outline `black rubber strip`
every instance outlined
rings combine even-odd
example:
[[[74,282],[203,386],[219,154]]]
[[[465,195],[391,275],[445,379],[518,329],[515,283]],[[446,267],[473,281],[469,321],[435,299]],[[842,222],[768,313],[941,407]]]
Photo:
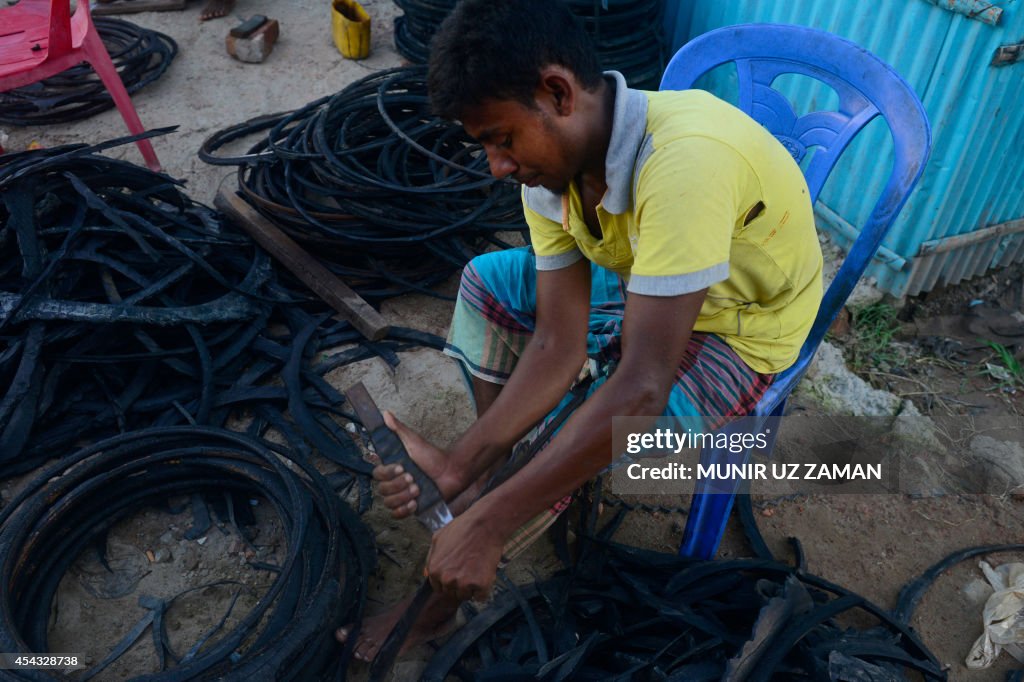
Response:
[[[1009,544],[1005,545],[992,545],[972,547],[954,552],[927,569],[922,575],[910,582],[901,589],[894,612],[895,617],[905,623],[909,623],[913,615],[914,610],[926,591],[939,576],[954,565],[972,557],[984,554],[1003,552],[1024,551],[1024,544]]]

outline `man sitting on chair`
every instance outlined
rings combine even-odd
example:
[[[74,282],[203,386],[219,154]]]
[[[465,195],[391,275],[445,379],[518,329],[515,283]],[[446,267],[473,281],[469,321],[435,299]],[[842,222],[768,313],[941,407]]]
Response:
[[[432,538],[426,569],[436,593],[406,645],[436,635],[460,601],[489,594],[500,558],[510,558],[556,518],[574,491],[612,463],[612,417],[672,415],[701,418],[709,425],[749,413],[777,373],[794,363],[822,298],[822,262],[806,182],[794,159],[770,133],[740,110],[701,90],[646,92],[630,89],[619,72],[602,72],[587,34],[565,6],[554,0],[464,0],[446,20],[431,45],[429,93],[437,113],[460,122],[484,146],[493,176],[519,180],[532,246],[481,255],[466,266],[445,352],[463,362],[472,377],[478,420],[446,450],[433,446],[390,415],[385,416],[412,456],[450,502],[455,519]],[[559,405],[588,357],[598,369],[588,396],[541,452],[506,481],[479,497],[485,481],[506,459],[515,443]],[[385,503],[398,519],[415,513],[418,490],[395,466],[378,466],[374,474]],[[371,660],[404,609],[404,603],[364,623],[355,655]],[[345,642],[349,628],[336,633]]]

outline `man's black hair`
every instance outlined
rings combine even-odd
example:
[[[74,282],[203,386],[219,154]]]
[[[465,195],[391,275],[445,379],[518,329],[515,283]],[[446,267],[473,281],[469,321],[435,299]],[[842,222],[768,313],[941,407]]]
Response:
[[[574,73],[585,89],[592,90],[599,86],[602,76],[599,57],[580,22],[560,0],[463,0],[442,23],[431,44],[428,85],[432,107],[438,116],[458,120],[466,110],[480,104],[486,99],[515,100],[532,107],[541,68],[548,65],[561,65]]]

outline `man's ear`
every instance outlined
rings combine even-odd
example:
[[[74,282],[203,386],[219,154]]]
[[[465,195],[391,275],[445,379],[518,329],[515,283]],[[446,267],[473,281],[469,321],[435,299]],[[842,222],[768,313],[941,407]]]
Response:
[[[576,103],[576,81],[572,73],[563,67],[555,65],[551,65],[541,68],[540,79],[537,95],[538,101],[546,101],[552,106],[556,115],[567,116],[573,113]]]

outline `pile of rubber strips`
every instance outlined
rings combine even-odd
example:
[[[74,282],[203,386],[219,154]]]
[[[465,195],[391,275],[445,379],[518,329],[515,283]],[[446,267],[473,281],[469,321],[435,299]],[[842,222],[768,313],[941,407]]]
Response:
[[[952,556],[906,587],[895,615],[843,588],[807,572],[799,542],[794,542],[796,566],[772,558],[757,530],[748,496],[740,496],[741,516],[758,558],[708,561],[692,559],[618,544],[611,539],[626,512],[622,510],[602,528],[596,529],[595,504],[582,512],[575,557],[570,558],[565,532],[568,523],[560,523],[555,545],[567,568],[547,580],[523,587],[506,583],[491,605],[473,616],[435,655],[421,677],[426,681],[538,679],[551,680],[670,680],[682,682],[747,681],[946,680],[944,669],[907,624],[914,605],[932,580],[953,563],[981,553],[1022,548],[1018,546],[976,548]]]
[[[83,119],[114,107],[113,99],[94,70],[85,62],[44,80],[25,86],[0,93],[0,123],[21,126],[61,123]],[[129,94],[134,93],[161,77],[177,54],[177,45],[168,35],[121,20],[97,16],[93,22]]]
[[[178,662],[152,679],[185,680],[207,675],[227,679],[290,679],[315,669],[341,680],[355,642],[342,652],[329,634],[343,622],[359,622],[375,554],[357,515],[370,506],[369,465],[362,458],[354,416],[324,375],[351,362],[377,357],[393,367],[404,350],[442,347],[442,338],[400,327],[380,342],[368,342],[324,308],[279,283],[269,257],[212,210],[191,200],[172,178],[98,153],[133,137],[91,147],[79,145],[0,156],[0,479],[34,472],[38,476],[0,512],[0,570],[3,576],[0,651],[44,650],[51,600],[70,563],[86,547],[104,547],[107,528],[136,509],[191,495],[193,517],[208,516],[204,500],[231,497],[220,522],[240,523],[251,498],[269,499],[288,532],[286,564],[249,567],[277,575],[273,587],[237,628],[180,653],[169,649],[162,618],[176,599],[146,600],[148,615],[98,667],[106,666],[151,627],[164,664]]]
[[[571,11],[581,19],[597,50],[604,68],[621,71],[632,88],[657,90],[666,62],[666,43],[661,31],[663,23],[664,0],[565,0]],[[405,14],[395,19],[394,34],[396,48],[403,57],[416,64],[426,64],[429,54],[429,44],[439,25],[457,4],[457,0],[394,0]]]
[[[235,411],[244,407],[255,416],[247,430],[260,438],[271,428],[279,430],[299,453],[317,452],[360,476],[370,471],[350,437],[333,418],[344,398],[322,377],[347,362],[378,355],[394,366],[399,350],[422,346],[441,347],[441,338],[400,328],[382,343],[367,344],[347,322],[334,321],[318,307],[278,284],[269,256],[244,235],[221,223],[218,213],[189,199],[169,177],[94,153],[92,148],[63,148],[3,156],[0,165],[0,334],[5,346],[0,358],[0,385],[8,387],[0,403],[0,475],[23,473],[84,437],[91,440],[147,426],[201,425],[224,426]],[[352,349],[325,358],[321,351],[345,344],[358,344]]]
[[[293,112],[260,117],[219,131],[204,142],[199,157],[210,164],[239,165],[238,186],[247,200],[365,298],[375,300],[413,291],[436,296],[430,287],[445,280],[489,245],[508,246],[499,233],[517,231],[526,237],[517,183],[496,180],[490,175],[485,154],[460,126],[430,114],[423,67],[383,70],[354,83],[334,95],[314,101]],[[269,131],[242,157],[218,157],[213,153],[226,144],[263,131]]]

